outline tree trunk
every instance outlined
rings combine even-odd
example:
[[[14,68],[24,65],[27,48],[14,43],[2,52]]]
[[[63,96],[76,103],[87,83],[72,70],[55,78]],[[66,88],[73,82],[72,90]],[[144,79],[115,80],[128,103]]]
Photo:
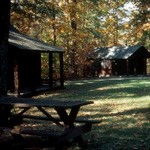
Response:
[[[76,78],[77,76],[77,67],[75,61],[76,63],[75,59],[76,60],[77,44],[76,38],[78,37],[76,37],[77,25],[76,16],[76,12],[77,0],[72,0],[72,2],[74,6],[72,9],[72,10],[70,14],[71,21],[71,25],[73,37],[74,37],[72,41],[71,56],[71,64],[73,71],[73,72],[72,76]]]
[[[2,0],[1,2],[0,0],[1,5],[0,3],[0,96],[3,96],[7,94],[7,57],[8,41],[9,34],[10,18],[10,0]]]
[[[0,97],[8,95],[7,94],[7,59],[8,41],[9,36],[10,18],[10,0],[1,0],[0,3]],[[10,111],[11,109],[5,106],[0,105],[0,126],[3,126],[8,125],[8,120],[10,113]]]

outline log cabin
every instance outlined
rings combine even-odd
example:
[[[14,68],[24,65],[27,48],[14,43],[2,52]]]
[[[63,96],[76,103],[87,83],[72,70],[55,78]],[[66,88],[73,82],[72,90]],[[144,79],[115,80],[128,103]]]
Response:
[[[42,71],[41,66],[41,57],[42,53],[46,53],[48,56],[48,84],[47,89],[49,90],[53,88],[54,87],[53,62],[54,57],[53,59],[55,53],[59,55],[59,79],[58,79],[60,84],[58,85],[61,89],[62,88],[64,87],[63,66],[63,56],[64,50],[56,46],[52,46],[44,42],[37,39],[24,34],[20,32],[15,28],[12,26],[10,26],[9,37],[8,59],[8,87],[8,93],[10,93],[18,97],[19,96],[23,95],[23,91],[27,91],[30,93],[35,93],[43,84],[41,75]]]

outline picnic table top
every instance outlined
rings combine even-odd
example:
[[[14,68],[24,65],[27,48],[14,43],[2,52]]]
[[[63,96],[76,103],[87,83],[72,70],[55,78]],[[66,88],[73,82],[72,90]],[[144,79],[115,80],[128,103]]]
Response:
[[[8,105],[12,105],[18,107],[48,107],[55,108],[53,107],[68,108],[79,107],[85,105],[91,104],[95,102],[91,101],[79,100],[53,100],[49,98],[26,98],[10,97],[1,97],[0,100],[0,104]]]

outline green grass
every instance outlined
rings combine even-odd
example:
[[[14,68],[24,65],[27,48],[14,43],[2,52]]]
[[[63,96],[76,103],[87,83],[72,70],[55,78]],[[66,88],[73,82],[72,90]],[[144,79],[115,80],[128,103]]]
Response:
[[[48,97],[55,99],[69,99],[74,100],[81,99],[89,101],[90,100],[94,101],[94,104],[87,106],[82,107],[80,114],[85,116],[89,116],[95,119],[101,119],[102,123],[93,126],[92,131],[86,134],[84,138],[88,140],[89,146],[88,150],[146,150],[150,150],[150,77],[128,77],[124,78],[109,78],[103,79],[99,78],[91,79],[87,79],[72,81],[65,81],[65,89],[48,93],[41,96]]]

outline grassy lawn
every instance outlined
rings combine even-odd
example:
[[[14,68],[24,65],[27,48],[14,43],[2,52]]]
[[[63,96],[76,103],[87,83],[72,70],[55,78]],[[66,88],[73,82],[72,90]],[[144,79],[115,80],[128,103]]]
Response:
[[[80,113],[85,116],[89,116],[95,119],[101,119],[102,123],[93,126],[92,131],[86,134],[84,138],[88,141],[90,150],[146,150],[150,150],[150,77],[128,77],[124,78],[110,78],[102,79],[98,78],[94,79],[87,79],[72,81],[65,81],[65,89],[49,93],[43,95],[41,96],[48,97],[55,99],[65,99],[78,100],[76,99],[90,100],[94,101],[94,104],[88,106],[82,107],[82,111]]]

